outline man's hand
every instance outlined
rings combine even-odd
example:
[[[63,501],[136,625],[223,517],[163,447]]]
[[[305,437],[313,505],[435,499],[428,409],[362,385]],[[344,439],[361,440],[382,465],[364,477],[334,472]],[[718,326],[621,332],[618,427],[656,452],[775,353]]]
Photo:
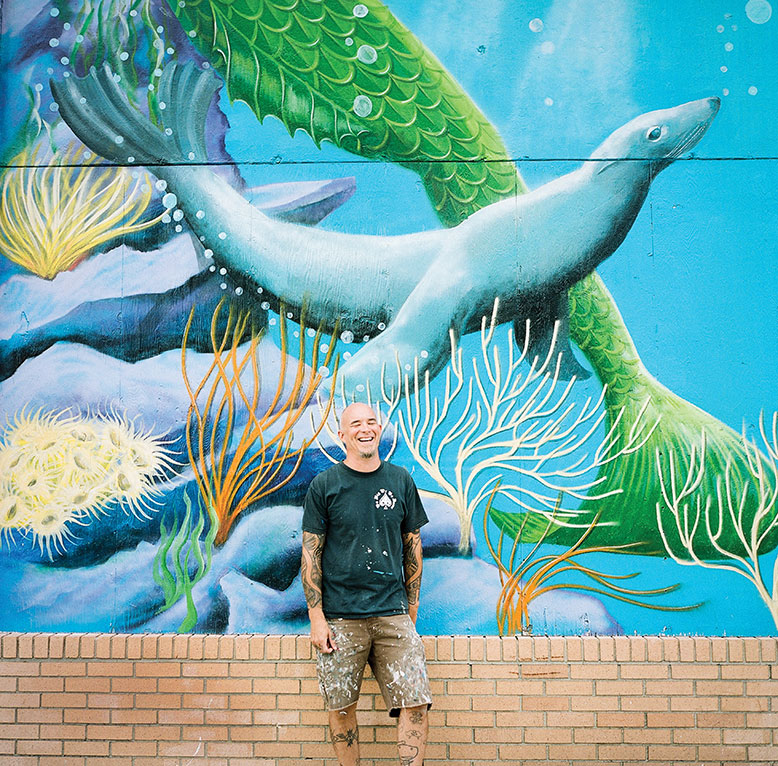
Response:
[[[311,626],[311,642],[314,647],[321,652],[327,654],[331,653],[337,649],[332,632],[321,609],[309,609],[309,615]]]

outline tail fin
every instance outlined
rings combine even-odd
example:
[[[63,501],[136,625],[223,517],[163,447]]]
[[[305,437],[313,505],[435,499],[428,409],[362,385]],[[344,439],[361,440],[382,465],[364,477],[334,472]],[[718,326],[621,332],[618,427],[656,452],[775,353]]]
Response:
[[[159,82],[158,101],[162,114],[163,130],[153,125],[147,117],[131,105],[107,64],[98,69],[93,68],[84,78],[71,77],[60,81],[51,80],[51,89],[62,117],[78,138],[93,151],[111,162],[150,165],[207,161],[205,142],[205,123],[211,101],[220,84],[211,73],[198,69],[191,63],[183,66],[171,61],[165,68]]]

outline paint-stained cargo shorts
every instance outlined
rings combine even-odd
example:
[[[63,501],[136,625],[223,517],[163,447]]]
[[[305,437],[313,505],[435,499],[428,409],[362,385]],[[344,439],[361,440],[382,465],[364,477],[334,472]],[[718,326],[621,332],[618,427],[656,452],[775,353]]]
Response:
[[[317,669],[320,689],[328,711],[342,710],[357,702],[365,667],[369,663],[383,695],[390,716],[398,717],[400,709],[432,704],[422,640],[408,614],[358,619],[328,619],[337,650],[327,654],[318,652]]]

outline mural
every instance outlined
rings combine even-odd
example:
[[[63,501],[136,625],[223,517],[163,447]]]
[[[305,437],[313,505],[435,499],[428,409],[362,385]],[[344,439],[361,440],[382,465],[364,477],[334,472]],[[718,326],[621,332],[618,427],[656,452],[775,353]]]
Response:
[[[336,437],[338,412],[352,399],[369,401],[383,417],[383,455],[411,469],[428,508],[420,631],[435,634],[774,634],[778,629],[778,391],[770,362],[778,350],[773,269],[777,89],[773,74],[778,27],[768,0],[696,3],[448,1],[256,0],[3,0],[0,256],[0,589],[7,603],[0,629],[30,631],[302,632],[308,622],[299,577],[301,502],[311,477],[342,456]]]

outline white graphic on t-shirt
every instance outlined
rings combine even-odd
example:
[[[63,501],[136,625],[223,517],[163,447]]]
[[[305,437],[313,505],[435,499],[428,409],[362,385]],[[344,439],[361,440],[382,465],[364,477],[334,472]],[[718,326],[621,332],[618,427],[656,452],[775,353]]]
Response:
[[[375,507],[379,509],[389,510],[393,509],[396,503],[396,498],[390,490],[381,489],[374,495]]]

